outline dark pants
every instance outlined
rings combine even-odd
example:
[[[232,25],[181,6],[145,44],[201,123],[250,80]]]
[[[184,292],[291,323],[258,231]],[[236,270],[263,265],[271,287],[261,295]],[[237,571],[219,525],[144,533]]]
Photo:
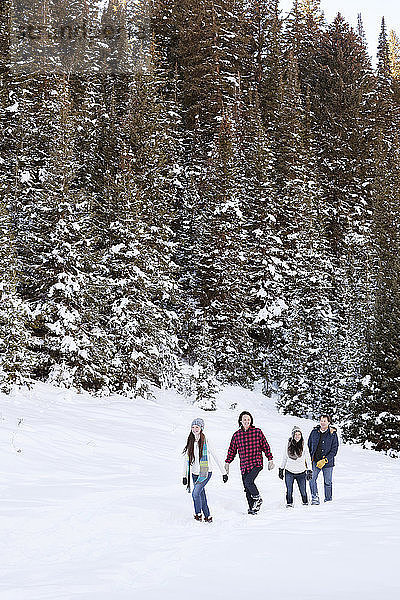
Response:
[[[293,504],[293,488],[294,482],[296,479],[299,489],[303,503],[307,503],[308,499],[306,489],[306,472],[295,474],[285,469],[286,496],[287,504]]]
[[[262,467],[254,467],[250,470],[242,473],[242,480],[244,485],[244,489],[248,503],[250,510],[254,503],[254,498],[259,496],[259,492],[254,482],[256,478],[262,469]]]

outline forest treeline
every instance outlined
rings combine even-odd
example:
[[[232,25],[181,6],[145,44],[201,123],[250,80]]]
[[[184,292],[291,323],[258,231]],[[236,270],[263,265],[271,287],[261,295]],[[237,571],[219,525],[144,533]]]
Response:
[[[396,454],[400,448],[400,40],[382,21],[376,66],[371,64],[361,17],[354,31],[339,13],[332,23],[326,23],[318,0],[295,0],[290,14],[282,15],[277,0],[151,0],[144,2],[109,0],[102,13],[84,0],[3,0],[0,10],[0,290],[0,376],[3,388],[38,380],[97,393],[148,395],[152,386],[170,386],[197,399],[204,409],[213,409],[216,391],[223,383],[248,387],[261,381],[266,394],[275,393],[279,408],[286,413],[311,417],[327,411],[340,423],[345,439]]]

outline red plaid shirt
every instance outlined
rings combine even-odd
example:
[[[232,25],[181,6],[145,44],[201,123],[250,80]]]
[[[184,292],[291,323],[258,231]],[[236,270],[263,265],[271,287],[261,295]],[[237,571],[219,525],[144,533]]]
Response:
[[[230,463],[234,460],[237,452],[239,453],[241,474],[250,470],[254,467],[263,467],[263,463],[262,450],[269,461],[273,459],[269,445],[261,429],[251,426],[246,431],[242,428],[235,432],[232,437],[225,462]]]

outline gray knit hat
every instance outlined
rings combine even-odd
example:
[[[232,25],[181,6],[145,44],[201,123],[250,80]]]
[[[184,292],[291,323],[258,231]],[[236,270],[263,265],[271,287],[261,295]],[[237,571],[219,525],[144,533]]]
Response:
[[[200,427],[203,431],[205,425],[204,422],[205,421],[201,418],[196,418],[192,421],[191,426],[192,426],[196,425]]]
[[[294,426],[292,430],[292,437],[294,437],[295,432],[300,432],[302,435],[302,433],[301,429],[297,426]]]

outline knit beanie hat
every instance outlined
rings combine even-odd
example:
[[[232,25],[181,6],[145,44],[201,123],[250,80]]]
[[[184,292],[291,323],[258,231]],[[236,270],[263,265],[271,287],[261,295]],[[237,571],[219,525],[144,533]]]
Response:
[[[204,422],[205,421],[201,418],[195,418],[192,422],[191,426],[197,425],[198,426],[203,430],[205,425]]]
[[[303,445],[304,444],[302,432],[298,426],[294,426],[292,430],[291,437],[289,438],[287,451],[290,459],[296,460],[301,457]],[[301,434],[301,439],[298,443],[295,439],[294,436],[297,431]]]

